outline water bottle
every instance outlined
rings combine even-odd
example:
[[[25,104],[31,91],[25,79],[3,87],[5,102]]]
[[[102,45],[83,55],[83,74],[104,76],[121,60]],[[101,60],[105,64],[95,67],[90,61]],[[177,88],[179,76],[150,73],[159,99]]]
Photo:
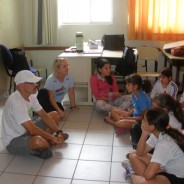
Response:
[[[125,58],[128,50],[128,46],[127,48],[126,46],[123,52],[123,58]]]
[[[83,36],[82,32],[77,32],[76,35],[76,51],[79,53],[83,52]]]

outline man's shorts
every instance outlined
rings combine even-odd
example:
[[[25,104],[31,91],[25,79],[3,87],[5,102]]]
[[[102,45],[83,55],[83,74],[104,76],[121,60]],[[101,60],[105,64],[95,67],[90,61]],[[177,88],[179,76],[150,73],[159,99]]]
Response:
[[[8,146],[7,144],[6,150],[7,149],[9,153],[16,155],[27,155],[34,154],[36,151],[30,149],[28,145],[28,142],[31,137],[32,136],[27,133],[24,134],[11,140],[11,141]],[[34,123],[35,123],[36,126],[43,130],[45,130],[46,126],[40,118],[37,118]]]

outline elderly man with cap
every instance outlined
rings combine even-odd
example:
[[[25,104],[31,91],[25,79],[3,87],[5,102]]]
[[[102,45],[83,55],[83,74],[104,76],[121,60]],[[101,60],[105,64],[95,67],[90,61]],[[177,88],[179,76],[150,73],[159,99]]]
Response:
[[[2,123],[2,140],[4,145],[9,153],[16,155],[33,155],[45,159],[51,158],[53,155],[51,148],[52,145],[61,146],[66,139],[68,138],[68,134],[64,134],[58,127],[59,119],[59,114],[55,111],[48,113],[45,112],[39,103],[37,99],[35,94],[37,91],[37,84],[42,78],[36,76],[28,70],[23,70],[18,72],[14,80],[16,84],[17,89],[14,93],[10,95],[6,102],[3,110]],[[37,113],[40,116],[34,122],[32,119],[33,111]]]

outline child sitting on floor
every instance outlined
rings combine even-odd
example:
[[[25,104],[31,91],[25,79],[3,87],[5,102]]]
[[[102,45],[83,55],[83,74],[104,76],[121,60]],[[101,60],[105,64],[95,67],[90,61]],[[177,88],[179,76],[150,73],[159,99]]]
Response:
[[[129,95],[121,95],[121,93],[119,91],[117,83],[114,75],[111,74],[111,66],[110,61],[104,58],[100,58],[96,60],[96,68],[97,72],[93,75],[91,76],[90,81],[90,85],[92,92],[93,96],[93,100],[95,107],[96,110],[102,112],[108,113],[112,108],[113,107],[119,107],[124,109],[128,108],[131,104],[131,96]]]
[[[130,162],[126,161],[123,161],[122,164],[126,171],[126,177],[130,175],[133,183],[134,184],[183,184],[184,182],[184,171],[183,173],[184,167],[184,135],[176,129],[171,128],[169,125],[169,115],[165,110],[158,107],[152,107],[145,112],[143,121],[142,122],[142,134],[137,147],[137,151],[131,152],[129,156]],[[156,141],[151,140],[152,138],[151,136],[148,140],[150,133],[154,135],[157,139]],[[149,152],[154,149],[153,155],[149,154]]]
[[[134,124],[140,123],[141,119],[142,121],[142,117],[143,111],[144,111],[151,106],[151,100],[149,96],[144,92],[141,90],[143,89],[147,92],[149,92],[151,88],[150,89],[151,84],[150,81],[146,80],[143,83],[141,76],[136,74],[129,76],[126,79],[126,87],[128,92],[131,93],[132,93],[132,100],[133,108],[127,111],[122,110],[117,108],[113,108],[110,113],[110,117],[108,116],[104,118],[104,120],[118,127],[115,132],[116,134],[120,134],[124,133],[126,129],[130,129]]]
[[[173,128],[178,129],[180,132],[183,127],[184,129],[184,112],[182,111],[182,107],[179,101],[174,99],[174,98],[167,94],[160,94],[156,96],[152,99],[152,105],[155,107],[159,107],[163,109],[168,113],[170,118],[169,123],[169,125]],[[137,145],[138,142],[141,136],[142,131],[141,130],[141,124],[136,124],[135,126],[134,124],[130,130],[131,137],[133,149],[136,149]]]
[[[178,88],[176,84],[172,79],[172,69],[169,67],[165,67],[167,68],[163,68],[160,72],[160,79],[156,81],[156,83],[154,85],[150,95],[151,97],[151,99],[155,96],[162,93],[166,93],[170,95],[174,98],[176,99],[177,98]]]

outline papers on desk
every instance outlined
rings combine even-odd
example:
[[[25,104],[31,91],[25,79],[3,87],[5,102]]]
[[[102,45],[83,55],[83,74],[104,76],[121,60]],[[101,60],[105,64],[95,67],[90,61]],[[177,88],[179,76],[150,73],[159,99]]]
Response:
[[[123,51],[113,51],[107,50],[103,50],[101,57],[102,55],[102,57],[113,58],[122,58],[123,54]]]
[[[70,47],[65,49],[64,52],[75,53],[76,51],[76,46],[72,46]]]
[[[169,49],[181,46],[184,46],[184,39],[183,41],[179,41],[166,44],[164,44],[163,49]]]
[[[98,44],[95,42],[89,39],[88,43],[89,49],[98,49]]]
[[[74,46],[68,48],[64,50],[64,53],[72,54],[76,54],[75,53],[79,55],[85,54],[89,55],[88,54],[90,55],[91,54],[99,54],[98,58],[99,57],[114,58],[122,58],[123,54],[123,51],[117,51],[103,50],[103,46],[98,46],[98,48],[96,49],[90,49],[88,45],[86,44],[84,44],[84,48],[83,53],[76,53],[76,47]]]
[[[86,54],[101,54],[103,50],[103,47],[102,46],[98,46],[98,48],[96,49],[91,49],[87,46],[88,47],[84,47],[84,49],[83,53]]]

